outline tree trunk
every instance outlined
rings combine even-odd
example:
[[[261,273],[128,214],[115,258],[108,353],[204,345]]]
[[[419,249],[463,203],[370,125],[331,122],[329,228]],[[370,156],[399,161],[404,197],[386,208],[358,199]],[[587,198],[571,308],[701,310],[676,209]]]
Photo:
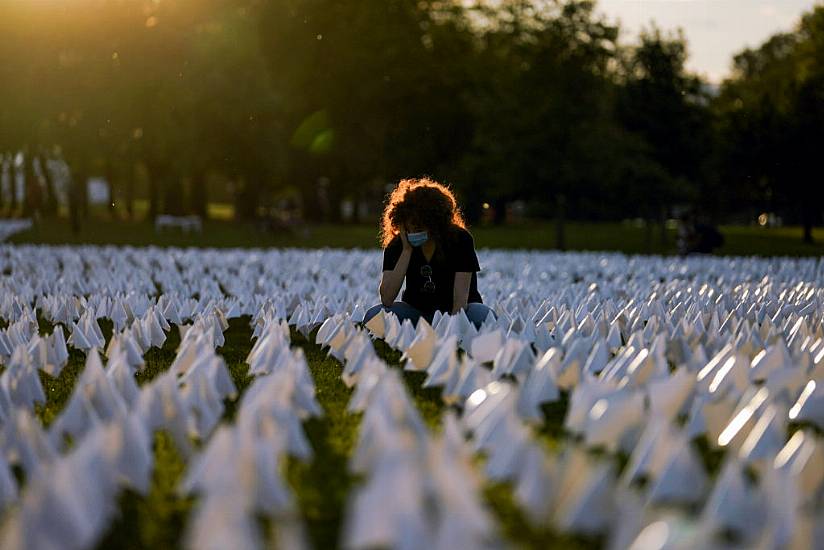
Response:
[[[556,232],[556,249],[563,251],[566,249],[565,236],[565,221],[566,199],[565,194],[558,194],[556,201],[555,232]]]
[[[22,210],[23,217],[32,217],[38,209],[39,195],[39,183],[35,173],[33,161],[33,156],[30,152],[30,148],[26,146],[23,161],[24,189],[23,212]]]
[[[170,215],[179,216],[185,214],[184,203],[184,194],[183,183],[180,177],[175,174],[169,176],[164,186],[163,191],[164,200],[163,201],[163,212]]]
[[[506,210],[507,200],[503,198],[498,198],[493,201],[493,211],[494,215],[493,220],[493,224],[497,226],[501,225],[505,222],[506,218]]]
[[[5,172],[7,164],[7,159],[5,154],[0,153],[0,212],[5,206],[4,188],[3,184],[4,182],[3,175]],[[9,164],[9,174],[11,174],[11,168]]]
[[[85,176],[80,174],[70,174],[68,185],[68,201],[70,221],[72,233],[76,235],[80,232],[81,208],[82,199],[79,182],[85,180]]]
[[[106,172],[105,176],[108,184],[108,195],[107,208],[111,219],[116,219],[115,204],[115,185],[116,187],[115,179],[117,177],[113,162],[110,158],[106,163]]]
[[[301,206],[301,216],[305,221],[316,222],[320,220],[321,212],[321,208],[319,208],[319,199],[317,189],[314,181],[305,180],[307,182],[300,186]]]
[[[137,176],[136,171],[137,168],[135,164],[130,163],[127,169],[125,185],[126,184],[125,192],[126,210],[129,220],[134,220],[134,202],[135,180]]]
[[[462,211],[464,215],[465,220],[471,225],[478,223],[481,218],[481,215],[483,211],[480,201],[475,198],[479,195],[475,193],[468,193],[463,196],[459,202],[463,205]]]
[[[10,187],[9,192],[10,200],[9,204],[10,208],[10,215],[15,215],[18,206],[17,195],[17,169],[15,161],[16,154],[12,153],[10,159],[9,176],[10,174]]]
[[[813,224],[810,216],[805,215],[803,222],[803,242],[807,244],[814,244],[813,231]]]
[[[88,219],[89,213],[89,205],[88,182],[88,175],[84,171],[81,177],[77,179],[76,184],[78,188],[77,193],[78,191],[79,202],[78,209],[82,219]]]
[[[152,224],[160,212],[159,195],[159,182],[158,180],[162,172],[162,168],[156,165],[147,166],[148,194],[149,207],[148,210],[148,219]]]
[[[812,198],[813,199],[804,201],[800,204],[803,233],[803,242],[807,244],[814,244],[813,232],[813,228],[816,221],[816,208],[820,203]],[[806,175],[802,173],[802,177]]]
[[[331,181],[327,187],[328,203],[328,210],[325,222],[326,221],[335,224],[342,223],[342,208],[343,198],[342,181],[340,177],[334,181]]]
[[[257,208],[260,196],[260,184],[257,176],[242,176],[239,180],[235,197],[235,214],[238,220],[249,221],[256,219],[257,214]]]
[[[661,205],[659,212],[660,224],[660,238],[661,242],[662,250],[666,249],[668,243],[668,239],[666,223],[667,219],[667,210],[665,206]]]
[[[38,157],[45,184],[45,199],[43,205],[43,212],[45,216],[54,217],[58,211],[58,199],[54,179],[48,168],[48,159],[46,155],[41,153],[42,154]]]
[[[191,208],[194,213],[199,216],[202,220],[206,220],[208,216],[208,197],[207,178],[205,173],[197,171],[190,181],[191,189],[190,198],[191,196]]]

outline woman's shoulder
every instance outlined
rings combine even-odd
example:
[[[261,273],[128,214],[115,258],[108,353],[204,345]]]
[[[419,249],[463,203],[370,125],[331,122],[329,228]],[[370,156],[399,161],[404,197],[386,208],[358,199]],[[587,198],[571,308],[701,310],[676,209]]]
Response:
[[[464,227],[453,225],[449,230],[445,245],[445,249],[457,252],[465,250],[469,248],[474,248],[474,240],[470,232]]]
[[[397,234],[393,237],[392,237],[385,247],[385,249],[395,248],[401,245],[401,239],[400,234]]]
[[[467,228],[459,226],[454,226],[453,230],[456,241],[462,244],[474,244],[474,239],[471,233]]]

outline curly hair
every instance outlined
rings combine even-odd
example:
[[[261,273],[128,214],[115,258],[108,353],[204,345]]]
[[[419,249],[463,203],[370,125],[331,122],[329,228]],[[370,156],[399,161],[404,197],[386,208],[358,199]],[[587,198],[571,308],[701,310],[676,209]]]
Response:
[[[452,236],[456,227],[465,229],[466,225],[453,193],[447,186],[426,177],[420,178],[403,179],[389,195],[381,219],[379,238],[382,247],[386,247],[400,231],[404,224],[408,222],[427,227],[433,239],[443,242]]]

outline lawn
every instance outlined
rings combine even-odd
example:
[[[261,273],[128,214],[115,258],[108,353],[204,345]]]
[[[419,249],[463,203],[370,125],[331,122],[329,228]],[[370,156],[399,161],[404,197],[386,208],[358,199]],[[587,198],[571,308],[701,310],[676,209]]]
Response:
[[[337,548],[348,497],[359,480],[347,472],[347,464],[356,442],[361,414],[347,413],[346,408],[351,392],[340,379],[342,365],[314,343],[314,332],[307,338],[292,328],[292,345],[303,349],[316,386],[318,400],[324,411],[323,417],[306,420],[304,429],[315,453],[315,459],[307,464],[290,458],[284,466],[284,474],[296,496],[312,547],[320,549]],[[187,519],[195,503],[194,498],[178,496],[176,489],[185,472],[185,464],[168,434],[162,432],[155,434],[154,449],[156,462],[150,492],[145,496],[126,490],[120,497],[118,514],[97,546],[101,549],[179,548],[183,545]],[[571,548],[591,546],[594,541],[558,534],[549,529],[536,529],[529,524],[514,502],[511,487],[505,484],[488,484],[483,492],[486,503],[496,519],[505,538],[521,548]],[[69,363],[57,379],[40,372],[48,401],[35,411],[42,422],[47,427],[67,403],[75,383],[82,372],[86,357],[80,352],[71,350]],[[225,344],[217,350],[224,358],[237,386],[242,392],[252,381],[243,362],[252,345],[249,317],[233,318],[225,334]],[[445,408],[438,389],[422,387],[423,373],[403,372],[407,388],[422,416],[431,430],[437,430]],[[146,368],[137,375],[139,384],[145,384],[171,365],[179,339],[177,327],[173,326],[162,348],[149,350],[146,355]],[[563,404],[547,411],[546,425],[535,434],[548,445],[554,445],[560,435],[565,408]],[[376,352],[389,364],[400,368],[400,354],[379,341],[375,341]],[[232,422],[238,398],[227,400],[223,422]],[[101,327],[107,339],[112,335],[111,321],[102,321]],[[50,333],[54,327],[41,319],[41,334]]]
[[[377,229],[374,225],[311,225],[297,231],[264,231],[250,224],[211,220],[204,223],[203,233],[185,233],[178,230],[155,231],[150,223],[92,219],[82,224],[79,233],[73,234],[66,220],[42,220],[31,230],[15,235],[8,240],[13,243],[129,245],[140,246],[216,247],[223,248],[305,247],[378,248]],[[618,251],[630,254],[675,254],[675,230],[667,230],[667,243],[660,243],[660,229],[654,228],[649,245],[646,229],[631,223],[590,223],[570,222],[565,226],[566,248],[572,250]],[[801,242],[801,228],[773,228],[726,226],[721,228],[726,243],[715,253],[735,255],[824,256],[824,229],[815,230],[816,244],[810,245]],[[555,225],[551,222],[530,222],[497,227],[480,225],[470,228],[478,248],[524,249],[555,249]]]
[[[285,476],[294,492],[313,548],[339,548],[339,537],[349,494],[360,480],[348,473],[347,464],[357,439],[360,415],[345,411],[351,392],[340,380],[341,364],[315,345],[313,335],[307,338],[292,329],[292,345],[304,350],[325,416],[305,421],[304,428],[316,456],[309,464],[290,459],[283,466]],[[264,233],[242,224],[208,221],[201,236],[168,232],[157,235],[149,224],[99,221],[85,224],[80,235],[72,235],[65,222],[43,222],[31,231],[17,235],[10,241],[18,243],[82,243],[136,245],[235,247],[299,246],[376,247],[375,230],[372,226],[314,226],[306,236]],[[119,515],[100,542],[98,548],[179,548],[183,542],[186,522],[195,500],[178,496],[176,488],[186,468],[167,433],[157,433],[154,442],[156,464],[150,493],[144,496],[128,491],[120,496]],[[531,527],[514,501],[511,487],[505,484],[488,484],[482,493],[506,540],[521,548],[562,548],[598,546],[596,541],[560,535],[549,529]],[[794,229],[723,228],[727,242],[722,252],[745,254],[818,255],[824,253],[822,245],[805,247]],[[622,224],[570,224],[567,228],[569,248],[642,252],[645,245],[644,229]],[[501,248],[551,248],[554,242],[554,227],[547,223],[496,228],[482,227],[472,228],[478,247]],[[44,426],[52,422],[67,401],[86,360],[82,354],[72,350],[69,363],[57,379],[40,373],[48,402],[36,410]],[[224,346],[217,351],[223,356],[238,388],[243,389],[251,382],[244,360],[252,344],[248,317],[231,319]],[[430,429],[437,430],[445,407],[440,398],[440,389],[423,389],[421,373],[404,373],[407,389]],[[138,375],[138,384],[146,383],[171,365],[180,338],[174,325],[163,347],[146,353],[146,369]],[[545,408],[545,423],[536,432],[536,437],[552,448],[565,436],[562,426],[566,408],[566,400]],[[400,354],[376,340],[376,351],[389,364],[400,368]],[[238,399],[227,401],[224,422],[232,422]],[[105,337],[111,336],[111,323],[101,323]],[[49,333],[53,327],[41,320],[41,333]],[[718,466],[707,462],[708,469],[713,472]],[[713,457],[703,452],[706,461]],[[824,242],[824,233],[816,236]]]

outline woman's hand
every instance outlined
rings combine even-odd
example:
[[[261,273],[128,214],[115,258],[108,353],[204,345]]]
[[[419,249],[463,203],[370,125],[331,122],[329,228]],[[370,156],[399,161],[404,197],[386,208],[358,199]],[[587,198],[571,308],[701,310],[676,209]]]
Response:
[[[409,242],[407,236],[406,231],[403,229],[400,230],[400,235],[402,242],[403,246],[403,250],[410,250],[413,248]]]
[[[453,305],[451,314],[456,314],[467,306],[470,287],[472,276],[472,272],[456,272],[455,275],[453,293]]]
[[[387,307],[392,305],[402,286],[409,264],[412,253],[412,247],[409,243],[405,230],[401,230],[400,235],[403,246],[403,250],[394,267],[392,270],[384,270],[382,274],[379,289],[382,303]]]

